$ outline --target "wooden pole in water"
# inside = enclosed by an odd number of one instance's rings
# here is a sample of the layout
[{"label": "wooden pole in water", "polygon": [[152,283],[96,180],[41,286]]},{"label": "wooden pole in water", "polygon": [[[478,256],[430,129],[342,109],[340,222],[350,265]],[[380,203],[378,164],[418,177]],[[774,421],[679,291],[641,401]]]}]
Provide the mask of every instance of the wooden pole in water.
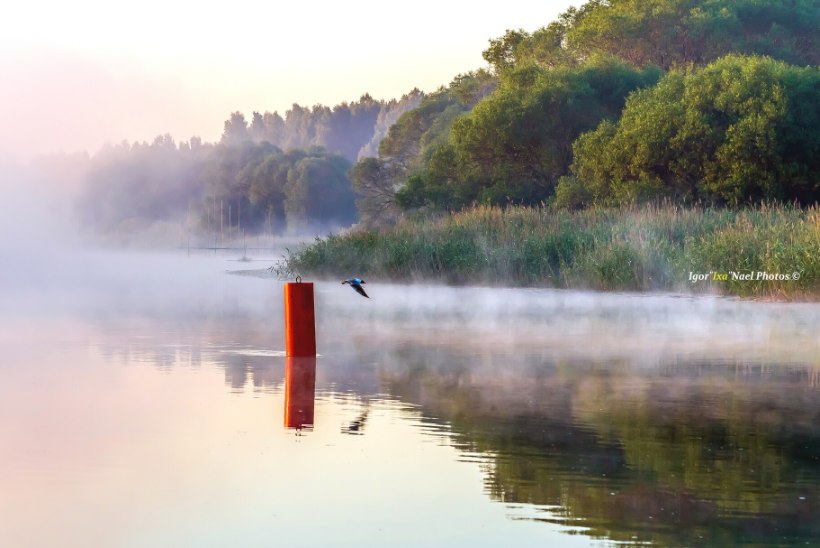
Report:
[{"label": "wooden pole in water", "polygon": [[301,277],[297,277],[297,281],[293,283],[286,283],[284,287],[285,321],[285,336],[286,356],[293,357],[316,357],[314,298],[313,283],[301,281]]}]

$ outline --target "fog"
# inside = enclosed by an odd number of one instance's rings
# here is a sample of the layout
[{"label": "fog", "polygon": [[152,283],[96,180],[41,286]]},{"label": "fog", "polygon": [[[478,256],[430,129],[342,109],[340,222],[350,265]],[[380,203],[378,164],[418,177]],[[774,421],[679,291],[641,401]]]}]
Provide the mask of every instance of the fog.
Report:
[{"label": "fog", "polygon": [[326,289],[332,323],[343,319],[356,329],[376,339],[410,340],[419,343],[501,348],[515,353],[547,350],[555,357],[611,358],[650,361],[663,355],[744,356],[749,358],[778,355],[780,359],[817,360],[819,349],[815,334],[820,317],[818,307],[810,304],[757,303],[711,296],[598,293],[578,291],[533,289],[454,288],[420,285],[410,286],[378,284],[367,288],[374,302],[351,309],[348,303],[341,304],[331,286]]},{"label": "fog", "polygon": [[[650,366],[662,360],[695,358],[818,365],[820,347],[816,334],[820,319],[818,304],[762,302],[708,295],[602,293],[579,291],[515,288],[454,287],[426,284],[398,284],[371,278],[365,286],[371,298],[364,299],[337,280],[315,280],[320,355],[368,353],[409,345],[456,348],[467,351],[523,352],[558,359],[617,359]],[[2,191],[7,214],[0,216],[0,249],[4,263],[0,310],[7,319],[70,318],[103,328],[117,322],[147,320],[196,325],[233,318],[268,334],[262,351],[282,351],[282,283],[267,269],[283,257],[284,247],[247,251],[194,251],[174,246],[162,253],[91,246],[75,227],[72,204],[79,186],[58,176],[67,169],[47,170],[16,166],[4,168]]]},{"label": "fog", "polygon": [[6,290],[32,281],[32,277],[38,277],[47,263],[54,267],[62,260],[67,249],[76,247],[78,243],[73,213],[74,200],[77,194],[80,166],[85,160],[82,156],[71,158],[43,158],[37,165],[17,163],[0,164],[0,200],[4,211],[0,218],[0,250],[4,263],[4,286]]},{"label": "fog", "polygon": [[[707,359],[819,365],[820,349],[815,330],[820,323],[820,307],[814,304],[753,302],[714,296],[598,293],[565,290],[452,287],[419,284],[407,286],[372,279],[366,286],[371,299],[364,299],[337,281],[316,281],[316,306],[319,353],[325,356],[353,355],[368,356],[390,349],[409,347],[449,348],[468,353],[520,353],[557,359],[624,360],[636,365],[652,366],[669,359]],[[68,317],[102,328],[144,321],[181,329],[221,324],[229,340],[236,324],[261,334],[260,346],[249,351],[278,352],[283,351],[283,282],[272,277],[264,267],[275,262],[275,257],[248,264],[228,255],[99,251],[86,248],[65,249],[15,258],[3,289],[2,309],[18,318]]]}]

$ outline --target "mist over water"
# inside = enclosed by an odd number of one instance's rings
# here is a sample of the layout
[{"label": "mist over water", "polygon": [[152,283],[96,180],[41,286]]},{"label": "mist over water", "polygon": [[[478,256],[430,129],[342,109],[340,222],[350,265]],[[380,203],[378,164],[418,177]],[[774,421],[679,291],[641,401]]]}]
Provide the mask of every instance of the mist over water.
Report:
[{"label": "mist over water", "polygon": [[[663,357],[686,356],[768,360],[815,364],[820,352],[816,329],[820,322],[820,312],[816,304],[760,302],[706,295],[605,293],[543,289],[454,287],[419,284],[407,285],[371,280],[366,286],[371,299],[364,299],[336,281],[316,281],[316,308],[320,332],[319,347],[327,353],[350,344],[350,337],[366,337],[390,343],[411,341],[419,344],[487,348],[528,353],[546,350],[555,357],[628,359],[634,363],[651,364]],[[238,262],[238,257],[202,252],[171,251],[154,253],[95,249],[45,238],[5,250],[9,259],[3,289],[3,307],[21,314],[78,314],[82,316],[143,316],[197,321],[214,315],[229,314],[266,322],[281,347],[282,283],[264,269],[282,255],[273,249],[251,263]]]},{"label": "mist over water", "polygon": [[781,351],[793,353],[794,359],[801,361],[816,358],[819,349],[814,333],[820,319],[817,306],[808,304],[759,303],[711,296],[694,296],[674,294],[622,294],[557,290],[385,285],[371,287],[372,302],[351,311],[334,296],[328,296],[329,322],[343,318],[350,323],[350,329],[368,331],[376,336],[483,347],[494,347],[525,352],[546,348],[554,355],[570,357],[616,357],[641,362],[663,355],[685,354],[720,357],[722,352],[742,352],[744,356]]}]

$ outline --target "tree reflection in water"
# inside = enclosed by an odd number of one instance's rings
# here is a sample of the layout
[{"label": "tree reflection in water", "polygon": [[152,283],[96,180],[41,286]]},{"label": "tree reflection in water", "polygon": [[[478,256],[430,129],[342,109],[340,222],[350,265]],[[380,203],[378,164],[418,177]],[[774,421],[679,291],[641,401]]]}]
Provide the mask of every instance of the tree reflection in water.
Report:
[{"label": "tree reflection in water", "polygon": [[[724,343],[708,353],[702,340],[697,352],[684,346],[656,348],[646,356],[635,351],[640,345],[589,344],[589,353],[572,354],[586,348],[574,341],[561,347],[543,343],[515,352],[511,347],[497,347],[466,329],[455,343],[449,335],[406,329],[384,332],[374,339],[372,323],[333,339],[332,332],[347,318],[342,314],[320,332],[325,355],[312,365],[312,374],[287,364],[271,345],[271,328],[250,317],[220,321],[186,322],[183,329],[169,327],[167,341],[154,324],[145,338],[135,326],[127,326],[128,342],[102,350],[107,357],[150,362],[163,369],[173,363],[198,367],[205,361],[221,366],[231,391],[285,392],[285,427],[313,425],[313,398],[355,398],[356,413],[340,418],[343,434],[362,434],[382,399],[389,398],[411,405],[421,413],[420,422],[445,432],[466,461],[480,461],[486,495],[509,506],[512,518],[541,520],[583,529],[585,535],[625,542],[655,542],[662,545],[713,545],[814,543],[820,532],[820,388],[818,363],[777,356],[783,343],[743,348],[734,359]],[[608,357],[594,357],[600,348],[619,350]]]},{"label": "tree reflection in water", "polygon": [[394,367],[382,374],[392,395],[419,403],[424,413],[449,424],[462,451],[488,455],[485,490],[493,499],[507,503],[525,503],[550,509],[534,519],[586,527],[591,535],[621,541],[649,541],[670,545],[804,542],[820,538],[820,524],[816,519],[820,505],[820,397],[813,368],[739,363],[694,363],[682,360],[659,364],[651,369],[633,367],[627,362],[551,362],[511,359],[509,355],[477,356],[438,353],[416,358],[412,366]]}]

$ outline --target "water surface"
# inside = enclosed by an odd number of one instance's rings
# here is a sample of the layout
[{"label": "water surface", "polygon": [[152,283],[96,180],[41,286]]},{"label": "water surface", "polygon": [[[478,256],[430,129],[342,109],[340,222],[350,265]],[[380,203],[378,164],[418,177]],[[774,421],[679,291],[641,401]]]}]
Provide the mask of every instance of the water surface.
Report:
[{"label": "water surface", "polygon": [[[238,264],[221,256],[87,254],[61,262],[57,271],[20,265],[3,291],[0,306],[0,540],[8,546],[129,546],[526,545],[577,546],[617,544],[702,545],[802,545],[820,542],[820,342],[820,306],[808,304],[759,303],[708,296],[604,294],[563,291],[367,284],[370,301],[333,281],[316,284],[319,359],[297,361],[283,357],[282,284],[263,275],[267,263]],[[227,270],[256,269],[255,275],[228,275]]]}]

